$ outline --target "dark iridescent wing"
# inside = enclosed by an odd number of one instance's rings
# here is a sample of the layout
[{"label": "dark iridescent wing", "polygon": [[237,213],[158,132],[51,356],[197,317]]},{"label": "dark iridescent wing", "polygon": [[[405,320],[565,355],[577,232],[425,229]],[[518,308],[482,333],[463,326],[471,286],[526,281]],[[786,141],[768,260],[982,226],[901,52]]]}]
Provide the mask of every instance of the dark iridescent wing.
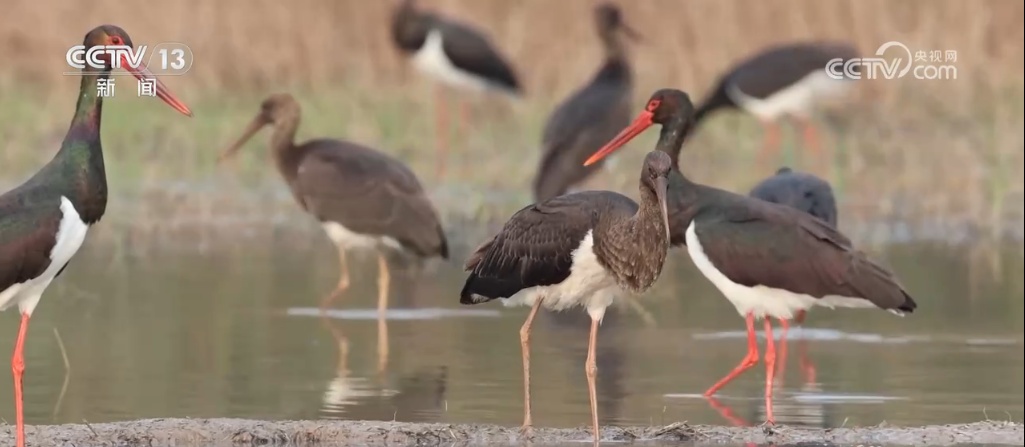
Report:
[{"label": "dark iridescent wing", "polygon": [[825,222],[789,207],[744,198],[734,207],[730,207],[727,213],[711,218],[700,220],[695,230],[706,255],[715,267],[734,282],[748,287],[761,286],[786,290],[819,298],[830,295],[866,299],[881,308],[911,311],[916,305],[891,272],[871,260],[863,253],[852,248],[849,240]]}]

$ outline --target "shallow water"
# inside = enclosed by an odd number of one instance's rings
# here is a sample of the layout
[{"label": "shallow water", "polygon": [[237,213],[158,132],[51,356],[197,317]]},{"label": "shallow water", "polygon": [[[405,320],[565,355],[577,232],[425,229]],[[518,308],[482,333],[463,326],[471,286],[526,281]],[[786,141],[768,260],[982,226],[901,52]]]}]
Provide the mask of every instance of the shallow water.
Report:
[{"label": "shallow water", "polygon": [[[527,310],[494,303],[460,307],[457,296],[464,277],[458,268],[465,253],[457,253],[451,263],[430,263],[420,276],[408,270],[393,270],[388,320],[376,319],[376,262],[372,256],[349,255],[354,285],[323,319],[315,307],[337,280],[336,252],[315,229],[299,234],[285,234],[217,247],[215,240],[194,251],[194,243],[156,244],[135,236],[117,240],[93,238],[48,292],[32,320],[26,349],[25,414],[29,424],[96,422],[155,417],[230,417],[280,419],[334,418],[518,425],[522,417],[522,383],[518,331]],[[880,424],[907,425],[971,422],[986,419],[1023,419],[1023,263],[1019,241],[981,262],[974,249],[900,244],[875,253],[899,273],[920,305],[919,312],[902,319],[877,310],[814,310],[803,328],[790,329],[782,381],[777,381],[775,412],[780,423],[820,427]],[[764,419],[764,367],[761,363],[721,391],[715,402],[699,395],[745,356],[743,322],[730,304],[693,268],[683,251],[674,251],[658,285],[640,300],[656,320],[650,327],[628,306],[609,313],[601,328],[598,347],[598,393],[602,423],[654,425],[685,420],[692,424],[750,424]],[[583,426],[590,422],[584,372],[588,319],[583,311],[539,315],[532,338],[533,423],[543,426]],[[0,417],[13,422],[12,391],[0,387]],[[8,311],[0,343],[12,347],[18,320]],[[55,328],[66,349],[71,371],[66,375]],[[383,364],[377,342],[385,335],[389,351]]]}]

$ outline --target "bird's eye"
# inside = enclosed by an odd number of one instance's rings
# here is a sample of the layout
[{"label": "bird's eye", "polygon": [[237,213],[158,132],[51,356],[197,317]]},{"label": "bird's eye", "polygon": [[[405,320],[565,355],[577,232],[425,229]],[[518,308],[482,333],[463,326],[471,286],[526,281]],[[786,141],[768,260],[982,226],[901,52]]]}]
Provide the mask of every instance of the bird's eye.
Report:
[{"label": "bird's eye", "polygon": [[123,44],[123,40],[118,36],[112,36],[110,40],[113,45],[121,45]]},{"label": "bird's eye", "polygon": [[646,108],[649,112],[653,112],[659,108],[661,101],[660,99],[653,99],[651,100],[650,100]]}]

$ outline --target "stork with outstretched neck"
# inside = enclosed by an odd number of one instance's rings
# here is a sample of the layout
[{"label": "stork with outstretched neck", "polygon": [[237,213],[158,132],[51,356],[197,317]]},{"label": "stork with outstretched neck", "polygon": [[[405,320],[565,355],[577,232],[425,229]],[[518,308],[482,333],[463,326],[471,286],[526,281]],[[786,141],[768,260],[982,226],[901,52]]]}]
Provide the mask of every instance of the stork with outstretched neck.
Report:
[{"label": "stork with outstretched neck", "polygon": [[[12,359],[16,413],[16,446],[25,446],[23,402],[24,345],[29,321],[41,297],[54,279],[62,274],[85,240],[88,230],[102,218],[106,210],[108,194],[100,128],[103,103],[103,97],[98,94],[98,81],[110,79],[112,67],[111,55],[102,53],[103,69],[87,64],[81,71],[80,89],[73,119],[57,154],[41,169],[25,182],[0,196],[0,311],[17,305],[21,316],[21,323]],[[137,78],[155,81],[157,97],[185,116],[192,116],[190,109],[178,99],[144,65],[134,68],[125,58],[120,65]],[[101,25],[86,34],[83,44],[88,49],[102,45],[134,46],[125,30],[113,25]]]},{"label": "stork with outstretched neck", "polygon": [[564,194],[590,177],[601,168],[600,163],[584,167],[582,162],[592,153],[614,136],[618,130],[629,124],[631,109],[630,101],[633,89],[633,76],[628,57],[625,38],[637,39],[639,35],[626,24],[618,7],[611,4],[602,4],[595,8],[595,26],[605,54],[605,60],[591,81],[560,104],[548,119],[542,134],[542,156],[533,184],[534,201],[542,201]]},{"label": "stork with outstretched neck", "polygon": [[[390,272],[386,253],[396,253],[420,262],[435,257],[448,258],[448,243],[435,208],[423,189],[418,178],[405,164],[382,152],[350,141],[322,138],[296,143],[295,138],[301,115],[300,104],[289,94],[279,93],[267,97],[261,104],[259,111],[239,138],[219,155],[220,162],[230,158],[254,135],[265,126],[272,126],[274,131],[270,138],[273,160],[299,206],[319,221],[326,234],[338,249],[340,276],[336,289],[321,301],[321,308],[325,309],[350,286],[347,251],[364,249],[376,252],[378,263],[378,318],[383,318],[387,310],[390,282]],[[387,339],[379,343],[380,357],[387,358]]]},{"label": "stork with outstretched neck", "polygon": [[[684,245],[696,267],[736,308],[746,321],[748,337],[748,354],[734,370],[706,391],[707,397],[758,362],[758,350],[754,326],[756,319],[763,319],[766,338],[766,421],[773,424],[772,393],[776,356],[770,318],[790,320],[799,312],[815,306],[883,309],[902,316],[915,310],[918,306],[893,273],[875,262],[854,247],[850,240],[827,222],[795,208],[734,193],[693,182],[680,172],[678,163],[674,163],[669,185],[670,227],[674,245]],[[693,123],[694,107],[687,93],[674,89],[663,89],[655,92],[634,122],[587,161],[591,162],[610,154],[654,124],[662,126],[656,149],[677,155]]]},{"label": "stork with outstretched neck", "polygon": [[532,424],[530,405],[530,355],[529,340],[533,320],[540,307],[555,311],[584,306],[591,318],[589,346],[585,365],[595,445],[600,439],[595,382],[597,375],[595,348],[598,328],[608,307],[627,292],[637,294],[649,289],[660,275],[669,245],[666,194],[671,162],[666,154],[655,151],[646,156],[639,180],[640,204],[618,193],[606,191],[587,191],[563,195],[525,207],[513,215],[496,235],[478,247],[464,265],[469,274],[460,296],[461,304],[474,304],[500,299],[507,305],[530,305],[531,309],[520,331],[520,338],[524,377],[524,434],[529,435]]}]

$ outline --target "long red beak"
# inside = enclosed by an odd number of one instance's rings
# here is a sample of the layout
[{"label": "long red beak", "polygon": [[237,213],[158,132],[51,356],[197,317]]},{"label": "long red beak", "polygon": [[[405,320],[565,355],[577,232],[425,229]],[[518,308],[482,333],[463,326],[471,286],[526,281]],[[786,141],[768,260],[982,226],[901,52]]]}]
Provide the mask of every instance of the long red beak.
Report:
[{"label": "long red beak", "polygon": [[653,113],[646,110],[641,112],[631,125],[624,129],[608,143],[596,152],[584,162],[584,166],[588,166],[602,159],[617,150],[653,124]]},{"label": "long red beak", "polygon": [[127,57],[123,57],[122,66],[139,80],[150,79],[154,80],[156,85],[156,95],[166,103],[181,113],[189,117],[193,116],[192,112],[186,105],[170,92],[168,88],[153,74],[142,63],[138,69],[133,68],[129,63]]}]

